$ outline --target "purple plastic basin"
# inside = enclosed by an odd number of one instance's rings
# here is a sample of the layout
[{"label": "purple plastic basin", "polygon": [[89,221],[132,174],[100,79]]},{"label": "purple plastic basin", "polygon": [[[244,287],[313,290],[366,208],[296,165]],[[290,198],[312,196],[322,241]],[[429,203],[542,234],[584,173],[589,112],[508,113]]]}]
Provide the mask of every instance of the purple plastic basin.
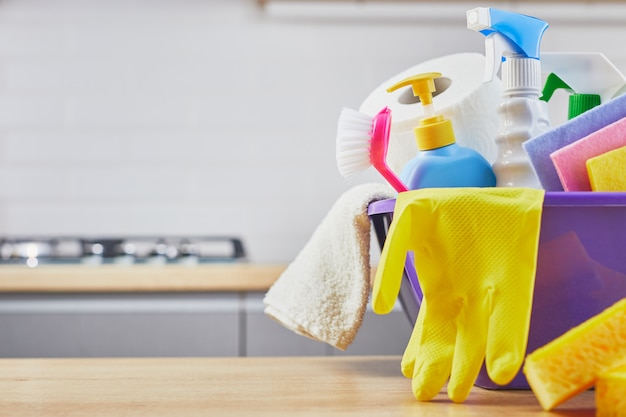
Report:
[{"label": "purple plastic basin", "polygon": [[[542,215],[535,286],[527,352],[529,353],[551,341],[573,327],[592,317],[626,296],[626,193],[574,192],[546,192]],[[413,262],[412,254],[408,254],[399,299],[411,324],[415,323],[422,297]],[[382,249],[395,205],[395,199],[371,202],[368,212]],[[521,370],[510,384],[502,387],[492,382],[483,368],[476,382],[477,386],[490,389],[529,389],[526,379]]]}]

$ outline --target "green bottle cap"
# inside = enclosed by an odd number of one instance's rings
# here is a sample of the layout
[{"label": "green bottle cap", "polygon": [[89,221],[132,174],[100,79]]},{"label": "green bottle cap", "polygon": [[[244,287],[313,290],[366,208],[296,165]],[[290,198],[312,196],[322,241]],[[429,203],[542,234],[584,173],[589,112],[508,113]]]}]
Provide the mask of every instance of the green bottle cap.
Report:
[{"label": "green bottle cap", "polygon": [[587,111],[596,106],[600,105],[601,101],[600,95],[596,94],[572,94],[569,98],[568,119],[571,119]]}]

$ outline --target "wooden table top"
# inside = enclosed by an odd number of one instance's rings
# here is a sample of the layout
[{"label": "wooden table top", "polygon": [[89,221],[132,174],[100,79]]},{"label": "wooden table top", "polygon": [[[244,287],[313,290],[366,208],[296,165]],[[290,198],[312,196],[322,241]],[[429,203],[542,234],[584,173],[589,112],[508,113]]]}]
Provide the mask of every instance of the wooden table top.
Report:
[{"label": "wooden table top", "polygon": [[503,416],[509,417],[557,415],[561,417],[591,417],[595,415],[593,391],[587,391],[560,406],[552,413],[543,412],[532,391],[490,391],[475,387],[464,404],[453,404],[443,392],[431,402],[424,403],[416,401],[411,393],[410,382],[399,373],[400,357],[358,357],[338,356],[333,357],[227,358],[152,358],[0,359],[0,414],[8,416],[156,416],[290,416],[426,416],[430,417]]},{"label": "wooden table top", "polygon": [[235,263],[217,263],[192,266],[166,265],[157,266],[151,265],[100,265],[96,266],[78,265],[45,265],[31,268],[21,265],[0,265],[0,292],[96,292],[179,291],[266,291],[285,269],[287,265]]}]

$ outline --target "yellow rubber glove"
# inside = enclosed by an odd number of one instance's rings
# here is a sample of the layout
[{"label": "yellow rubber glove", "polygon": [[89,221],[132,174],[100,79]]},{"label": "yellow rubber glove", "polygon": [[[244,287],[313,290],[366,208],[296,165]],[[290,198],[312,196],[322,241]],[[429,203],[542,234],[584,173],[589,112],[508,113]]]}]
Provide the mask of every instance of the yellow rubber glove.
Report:
[{"label": "yellow rubber glove", "polygon": [[398,194],[393,218],[381,256],[374,283],[372,304],[375,313],[386,314],[393,308],[399,291],[407,251],[413,251],[419,282],[424,295],[415,326],[402,360],[402,373],[412,380],[413,392],[418,400],[428,401],[438,393],[448,379],[448,396],[455,402],[463,402],[467,397],[485,359],[489,376],[496,383],[504,385],[514,378],[523,362],[526,350],[531,311],[539,233],[544,191],[524,188],[442,188],[417,190]]}]

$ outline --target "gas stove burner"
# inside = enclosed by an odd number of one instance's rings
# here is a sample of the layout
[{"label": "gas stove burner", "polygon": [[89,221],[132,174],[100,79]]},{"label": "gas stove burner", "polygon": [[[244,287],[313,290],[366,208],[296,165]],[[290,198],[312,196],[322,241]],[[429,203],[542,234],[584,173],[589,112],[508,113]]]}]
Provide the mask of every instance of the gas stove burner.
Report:
[{"label": "gas stove burner", "polygon": [[195,237],[162,237],[140,236],[138,237],[106,237],[100,238],[88,237],[0,237],[0,264],[25,264],[32,267],[42,264],[187,264],[241,261],[246,257],[243,243],[240,238],[207,236]]}]

